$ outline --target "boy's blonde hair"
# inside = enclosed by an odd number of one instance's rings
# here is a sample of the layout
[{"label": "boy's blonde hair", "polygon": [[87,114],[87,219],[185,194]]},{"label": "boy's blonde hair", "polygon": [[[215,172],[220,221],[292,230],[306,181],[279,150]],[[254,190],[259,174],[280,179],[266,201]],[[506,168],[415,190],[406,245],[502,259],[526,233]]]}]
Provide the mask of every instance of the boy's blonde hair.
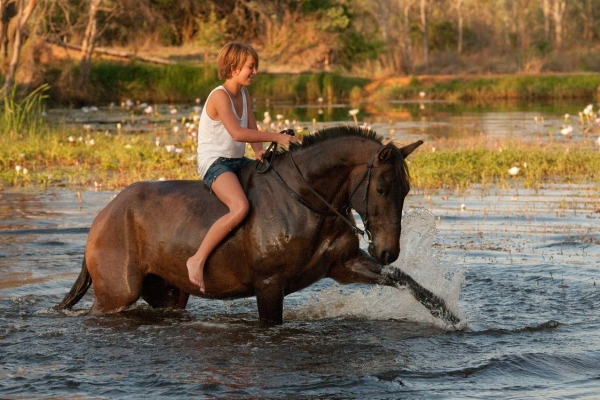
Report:
[{"label": "boy's blonde hair", "polygon": [[226,44],[221,50],[218,56],[217,63],[219,79],[228,79],[232,77],[233,71],[241,69],[249,56],[253,57],[257,69],[259,61],[257,52],[250,44],[243,42],[233,41]]}]

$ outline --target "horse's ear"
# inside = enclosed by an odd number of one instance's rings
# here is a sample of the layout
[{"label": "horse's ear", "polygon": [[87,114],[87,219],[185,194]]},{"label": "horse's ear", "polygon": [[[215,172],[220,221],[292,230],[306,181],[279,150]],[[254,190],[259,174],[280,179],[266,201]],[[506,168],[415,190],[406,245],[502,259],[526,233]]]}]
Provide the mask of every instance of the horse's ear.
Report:
[{"label": "horse's ear", "polygon": [[424,143],[423,142],[422,140],[418,140],[418,141],[403,147],[399,149],[400,152],[404,160],[405,159],[419,146]]},{"label": "horse's ear", "polygon": [[377,159],[381,165],[382,164],[393,159],[394,152],[398,151],[398,150],[395,146],[391,145],[387,145],[383,147],[379,151],[377,155]]}]

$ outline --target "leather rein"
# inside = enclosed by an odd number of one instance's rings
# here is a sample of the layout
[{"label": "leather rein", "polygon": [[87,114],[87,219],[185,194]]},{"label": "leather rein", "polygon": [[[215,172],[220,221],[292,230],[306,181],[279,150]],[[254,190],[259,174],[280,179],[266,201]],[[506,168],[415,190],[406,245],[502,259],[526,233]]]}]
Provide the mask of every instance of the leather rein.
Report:
[{"label": "leather rein", "polygon": [[[313,195],[330,210],[330,212],[321,210],[315,208],[299,194],[291,188],[274,168],[272,164],[273,157],[277,146],[276,142],[272,142],[265,153],[267,155],[263,161],[266,166],[263,170],[259,170],[257,165],[258,172],[262,174],[271,171],[276,179],[292,197],[308,209],[317,214],[323,216],[338,216],[343,221],[356,233],[366,238],[368,244],[372,244],[372,235],[368,229],[368,194],[374,160],[382,145],[374,151],[368,163],[364,174],[350,194],[349,200],[350,202],[361,185],[366,179],[366,188],[363,200],[365,207],[364,230],[357,227],[348,217],[351,204],[347,205],[346,216],[337,210],[332,204],[325,199],[306,181],[294,159],[291,151],[288,152],[291,161],[297,173],[306,186]],[[290,130],[280,132],[288,134]]]}]

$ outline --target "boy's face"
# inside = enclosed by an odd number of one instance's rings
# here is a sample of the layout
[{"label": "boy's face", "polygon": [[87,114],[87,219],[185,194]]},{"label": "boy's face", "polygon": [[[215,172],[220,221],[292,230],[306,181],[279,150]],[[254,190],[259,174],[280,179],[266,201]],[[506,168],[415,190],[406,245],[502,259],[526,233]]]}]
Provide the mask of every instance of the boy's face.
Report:
[{"label": "boy's face", "polygon": [[252,56],[248,56],[245,61],[241,68],[234,71],[232,76],[239,80],[240,84],[247,86],[251,84],[254,77],[257,73],[257,68],[255,60]]}]

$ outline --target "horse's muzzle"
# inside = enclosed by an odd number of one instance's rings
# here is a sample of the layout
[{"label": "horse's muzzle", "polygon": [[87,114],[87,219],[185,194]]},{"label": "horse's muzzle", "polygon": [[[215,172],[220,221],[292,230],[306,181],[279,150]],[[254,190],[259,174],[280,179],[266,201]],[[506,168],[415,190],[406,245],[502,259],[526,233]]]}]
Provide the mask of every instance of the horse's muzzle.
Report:
[{"label": "horse's muzzle", "polygon": [[387,265],[392,263],[398,258],[399,254],[399,249],[384,249],[379,252],[377,252],[373,243],[371,243],[368,248],[368,251],[371,256],[374,257],[377,262],[382,265]]}]

